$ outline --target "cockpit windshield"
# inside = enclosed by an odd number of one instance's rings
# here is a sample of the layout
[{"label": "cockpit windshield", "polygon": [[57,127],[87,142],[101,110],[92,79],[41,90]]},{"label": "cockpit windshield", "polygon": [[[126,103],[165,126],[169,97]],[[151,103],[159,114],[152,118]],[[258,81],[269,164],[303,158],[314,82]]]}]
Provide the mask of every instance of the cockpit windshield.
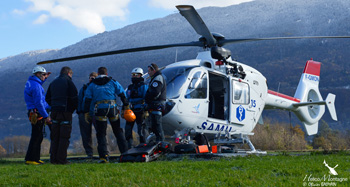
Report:
[{"label": "cockpit windshield", "polygon": [[[174,67],[166,67],[163,69],[161,69],[161,71],[166,81],[167,87],[166,96],[167,94],[167,99],[175,99],[179,97],[182,90],[184,86],[184,84],[190,71],[196,66],[176,66]],[[143,78],[145,78],[147,83],[151,80],[149,79],[147,75]]]}]

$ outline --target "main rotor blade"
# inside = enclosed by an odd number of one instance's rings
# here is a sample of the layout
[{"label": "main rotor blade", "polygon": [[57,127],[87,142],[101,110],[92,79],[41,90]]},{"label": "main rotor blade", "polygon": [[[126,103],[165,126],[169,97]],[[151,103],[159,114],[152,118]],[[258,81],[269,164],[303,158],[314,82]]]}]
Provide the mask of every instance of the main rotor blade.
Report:
[{"label": "main rotor blade", "polygon": [[58,62],[69,61],[75,60],[88,58],[95,57],[112,55],[117,54],[127,53],[145,51],[154,50],[168,48],[182,46],[196,46],[203,47],[203,43],[201,42],[190,42],[188,43],[184,43],[172,44],[162,45],[150,46],[133,48],[118,50],[105,52],[88,54],[84,55],[69,57],[56,59],[38,62],[37,64],[39,65],[42,64],[46,64]]},{"label": "main rotor blade", "polygon": [[238,43],[254,41],[271,40],[275,40],[292,39],[309,39],[326,38],[350,38],[350,36],[296,36],[294,37],[279,37],[261,38],[255,38],[237,39],[226,39],[218,41],[219,42],[218,45],[221,46],[225,45],[226,44]]},{"label": "main rotor blade", "polygon": [[216,40],[211,33],[204,22],[201,18],[197,11],[195,10],[193,6],[187,5],[179,5],[175,7],[181,12],[179,13],[187,19],[187,20],[192,26],[198,34],[206,38],[207,44],[210,46],[215,46],[216,44]]}]

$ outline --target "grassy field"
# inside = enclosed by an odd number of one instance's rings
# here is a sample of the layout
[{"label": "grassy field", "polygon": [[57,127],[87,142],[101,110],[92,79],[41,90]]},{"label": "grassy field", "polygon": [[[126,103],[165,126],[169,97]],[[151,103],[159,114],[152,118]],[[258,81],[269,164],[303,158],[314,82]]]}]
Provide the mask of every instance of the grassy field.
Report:
[{"label": "grassy field", "polygon": [[[341,153],[324,155],[322,154],[315,154],[298,156],[288,155],[260,156],[255,156],[224,158],[208,160],[185,157],[174,160],[168,160],[162,157],[160,161],[145,163],[119,163],[97,164],[96,161],[91,162],[76,162],[69,165],[58,165],[46,164],[37,166],[25,165],[23,161],[4,159],[0,161],[0,186],[317,186],[350,186],[350,154],[342,151]],[[338,164],[335,169],[338,173],[337,177],[329,174],[329,170],[323,163],[325,160],[331,168]]]}]

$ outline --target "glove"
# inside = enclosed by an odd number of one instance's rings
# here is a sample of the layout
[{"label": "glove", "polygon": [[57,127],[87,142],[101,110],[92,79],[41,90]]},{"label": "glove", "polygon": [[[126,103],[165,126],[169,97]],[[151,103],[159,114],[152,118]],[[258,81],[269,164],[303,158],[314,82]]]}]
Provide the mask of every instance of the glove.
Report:
[{"label": "glove", "polygon": [[50,116],[49,118],[48,116],[45,120],[45,124],[47,125],[51,125],[52,123]]},{"label": "glove", "polygon": [[91,121],[92,120],[90,115],[89,112],[85,113],[84,116],[85,122],[89,124]]},{"label": "glove", "polygon": [[144,111],[144,119],[147,119],[149,116],[149,112],[148,111]]}]

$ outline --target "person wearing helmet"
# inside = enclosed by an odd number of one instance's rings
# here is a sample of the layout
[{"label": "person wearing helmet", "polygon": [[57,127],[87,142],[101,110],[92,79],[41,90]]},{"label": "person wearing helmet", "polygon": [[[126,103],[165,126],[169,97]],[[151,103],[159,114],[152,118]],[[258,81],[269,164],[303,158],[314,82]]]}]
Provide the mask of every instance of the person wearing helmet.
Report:
[{"label": "person wearing helmet", "polygon": [[149,87],[146,93],[145,100],[149,113],[149,120],[151,124],[151,131],[155,134],[156,138],[156,141],[164,141],[164,133],[162,125],[162,111],[163,111],[165,107],[166,95],[166,83],[164,78],[157,65],[153,63],[148,66],[148,73],[151,79],[149,83]]},{"label": "person wearing helmet", "polygon": [[[145,143],[145,139],[147,136],[146,128],[144,122],[144,109],[145,97],[148,87],[148,85],[144,83],[144,78],[142,77],[143,73],[142,69],[138,67],[139,68],[134,68],[131,72],[131,78],[132,84],[129,85],[126,91],[126,96],[129,102],[131,107],[130,107],[136,116],[137,132],[139,136],[139,142],[141,143]],[[128,149],[132,148],[133,140],[132,133],[135,121],[132,121],[128,122],[127,120],[125,127],[125,136],[128,143]]]},{"label": "person wearing helmet", "polygon": [[39,165],[44,163],[40,159],[41,144],[43,139],[43,128],[45,123],[49,124],[51,120],[47,112],[50,108],[48,104],[45,100],[45,93],[44,89],[42,85],[46,80],[51,73],[46,71],[46,69],[41,66],[37,66],[33,68],[32,73],[25,85],[24,93],[24,97],[26,104],[28,112],[28,116],[31,123],[32,129],[31,136],[27,152],[25,158],[25,163],[31,165]]},{"label": "person wearing helmet", "polygon": [[118,95],[123,103],[123,109],[129,109],[128,101],[127,101],[123,87],[116,81],[109,77],[107,72],[107,68],[101,66],[98,70],[98,75],[87,88],[85,92],[85,98],[84,107],[85,119],[89,120],[90,116],[95,116],[96,124],[95,123],[96,134],[98,145],[98,151],[100,160],[99,163],[105,163],[109,162],[109,152],[107,146],[106,132],[107,128],[107,119],[109,119],[113,132],[116,137],[120,153],[124,153],[127,149],[127,144],[123,130],[120,126],[119,112],[117,108],[116,97]]},{"label": "person wearing helmet", "polygon": [[83,104],[85,92],[87,88],[96,77],[98,76],[96,72],[92,72],[89,76],[89,81],[88,83],[83,85],[83,86],[80,90],[78,96],[78,104],[77,113],[79,116],[79,123],[80,131],[84,148],[88,158],[92,158],[93,157],[92,138],[92,125],[94,122],[94,120],[90,119],[86,122],[83,110],[84,108]]}]

